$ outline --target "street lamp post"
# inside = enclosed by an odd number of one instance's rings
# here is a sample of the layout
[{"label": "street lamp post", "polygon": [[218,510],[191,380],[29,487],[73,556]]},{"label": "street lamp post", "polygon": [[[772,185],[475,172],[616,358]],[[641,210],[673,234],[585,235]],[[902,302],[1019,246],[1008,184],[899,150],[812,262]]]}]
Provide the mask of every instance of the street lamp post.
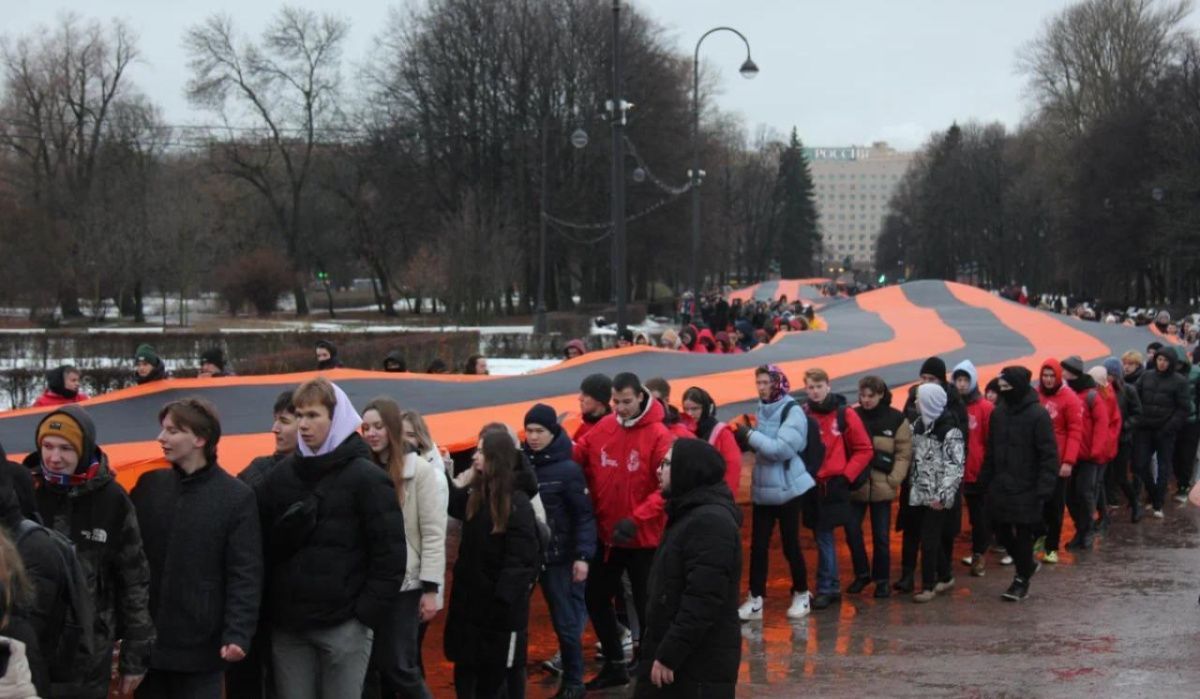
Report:
[{"label": "street lamp post", "polygon": [[612,77],[613,97],[609,106],[612,132],[611,203],[611,217],[613,229],[613,282],[615,286],[618,334],[623,333],[627,324],[627,280],[625,270],[625,214],[624,151],[623,130],[625,123],[627,105],[622,98],[622,75],[620,37],[620,18],[621,0],[613,0],[612,5],[613,14],[612,37],[613,56]]},{"label": "street lamp post", "polygon": [[751,51],[749,42],[741,32],[731,27],[721,26],[709,30],[703,34],[697,42],[694,54],[693,74],[694,78],[692,108],[692,131],[691,135],[693,155],[693,164],[690,173],[692,208],[692,242],[689,283],[698,308],[700,291],[698,284],[698,261],[700,238],[700,219],[701,211],[700,186],[702,182],[702,173],[700,167],[699,144],[699,104],[698,100],[699,78],[699,55],[701,44],[711,34],[722,31],[727,31],[736,34],[746,46],[747,56],[739,70],[740,74],[747,79],[753,79],[760,71],[751,58]]}]

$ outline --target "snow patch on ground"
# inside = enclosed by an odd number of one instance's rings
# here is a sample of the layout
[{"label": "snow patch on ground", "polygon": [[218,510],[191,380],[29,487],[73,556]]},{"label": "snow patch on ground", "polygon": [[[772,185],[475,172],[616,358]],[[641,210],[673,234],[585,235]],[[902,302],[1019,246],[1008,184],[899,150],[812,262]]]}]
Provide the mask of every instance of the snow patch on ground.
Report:
[{"label": "snow patch on ground", "polygon": [[487,362],[490,375],[511,376],[525,374],[541,369],[559,364],[563,360],[555,359],[521,359],[488,357]]}]

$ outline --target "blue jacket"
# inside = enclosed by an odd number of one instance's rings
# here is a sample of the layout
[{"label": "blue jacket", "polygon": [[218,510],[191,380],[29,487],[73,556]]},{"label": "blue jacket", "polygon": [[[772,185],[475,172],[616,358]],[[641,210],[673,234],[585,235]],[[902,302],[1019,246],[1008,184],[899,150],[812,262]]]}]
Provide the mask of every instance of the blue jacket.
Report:
[{"label": "blue jacket", "polygon": [[527,444],[523,445],[525,452],[536,471],[539,492],[546,512],[546,518],[551,534],[548,548],[545,553],[547,565],[571,563],[577,560],[589,561],[595,553],[597,538],[596,523],[582,468],[572,460],[573,443],[564,430],[560,432],[550,444],[540,452],[532,451]]},{"label": "blue jacket", "polygon": [[[808,422],[804,410],[790,396],[772,403],[760,403],[757,412],[757,426],[749,433],[748,441],[755,454],[755,463],[752,478],[752,503],[765,505],[780,505],[802,495],[816,485],[801,457],[807,445]],[[786,423],[781,424],[785,407],[789,404],[794,406],[788,410]]]}]

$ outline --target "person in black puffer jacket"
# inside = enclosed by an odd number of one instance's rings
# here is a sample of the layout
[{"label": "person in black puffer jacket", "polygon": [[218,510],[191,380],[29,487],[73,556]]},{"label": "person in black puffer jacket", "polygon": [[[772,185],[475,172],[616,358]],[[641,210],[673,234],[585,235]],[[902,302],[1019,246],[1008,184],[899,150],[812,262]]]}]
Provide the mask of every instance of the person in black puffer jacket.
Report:
[{"label": "person in black puffer jacket", "polygon": [[715,448],[700,439],[677,439],[659,470],[668,520],[649,578],[646,626],[643,636],[635,697],[698,697],[713,699],[735,696],[741,653],[741,634],[737,608],[742,555],[740,528],[742,516],[724,479],[725,462]]},{"label": "person in black puffer jacket", "polygon": [[[1134,466],[1137,477],[1133,485],[1135,496],[1143,484],[1149,492],[1155,517],[1161,518],[1172,468],[1177,437],[1189,414],[1187,379],[1178,373],[1174,353],[1167,349],[1155,355],[1155,370],[1144,372],[1136,384],[1142,407],[1142,414],[1135,429],[1134,440]],[[1155,462],[1159,465],[1156,473]]]},{"label": "person in black puffer jacket", "polygon": [[151,569],[151,608],[158,633],[151,653],[150,672],[137,692],[138,699],[183,697],[220,699],[226,664],[244,662],[255,630],[262,590],[263,554],[255,495],[249,487],[224,471],[216,461],[221,425],[215,408],[205,400],[192,398],[170,402],[158,412],[162,428],[158,440],[171,467],[142,474],[130,495],[143,530],[145,550]]},{"label": "person in black puffer jacket", "polygon": [[523,450],[536,471],[539,489],[550,530],[549,543],[541,583],[559,643],[563,669],[560,696],[564,699],[584,696],[582,637],[587,618],[584,592],[589,561],[594,557],[597,538],[594,514],[581,467],[572,460],[573,444],[558,422],[554,411],[549,405],[537,404],[525,416],[526,441]]},{"label": "person in black puffer jacket", "polygon": [[470,489],[451,488],[449,514],[463,521],[459,554],[455,564],[443,641],[446,658],[454,663],[454,680],[457,697],[464,698],[503,696],[518,699],[524,695],[528,621],[531,592],[541,563],[536,521],[529,495],[516,483],[521,455],[507,431],[485,429],[472,468],[476,474]]},{"label": "person in black puffer jacket", "polygon": [[272,634],[273,667],[280,696],[360,697],[374,637],[370,628],[384,618],[400,589],[405,572],[407,554],[402,514],[391,478],[371,461],[369,447],[357,432],[362,422],[343,390],[323,377],[306,382],[296,389],[293,399],[299,423],[299,451],[275,467],[258,493],[268,567],[265,597]]},{"label": "person in black puffer jacket", "polygon": [[1012,584],[1003,596],[1005,600],[1018,601],[1027,597],[1030,579],[1036,570],[1033,555],[1034,529],[1041,526],[1044,502],[1053,494],[1057,483],[1060,461],[1051,418],[1031,387],[1032,373],[1024,367],[1010,366],[1001,371],[1000,399],[992,413],[988,444],[977,483],[987,494],[990,520],[997,539],[1014,559],[1016,575]]}]

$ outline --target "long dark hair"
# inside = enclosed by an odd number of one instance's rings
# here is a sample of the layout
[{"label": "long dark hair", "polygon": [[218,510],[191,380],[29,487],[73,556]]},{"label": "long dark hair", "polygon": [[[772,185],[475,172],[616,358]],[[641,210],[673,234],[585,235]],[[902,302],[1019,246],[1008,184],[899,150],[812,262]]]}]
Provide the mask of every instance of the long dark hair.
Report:
[{"label": "long dark hair", "polygon": [[701,406],[701,418],[697,421],[696,437],[706,441],[711,435],[712,430],[717,424],[715,403],[711,396],[702,388],[693,386],[688,388],[684,393],[682,400],[692,402]]},{"label": "long dark hair", "polygon": [[514,473],[519,464],[520,454],[515,445],[511,436],[505,431],[492,430],[485,433],[481,439],[480,446],[484,467],[474,482],[467,504],[467,518],[472,519],[486,502],[493,524],[492,533],[505,533],[511,508]]},{"label": "long dark hair", "polygon": [[379,462],[379,455],[372,451],[372,459],[385,467],[394,484],[398,500],[402,506],[405,495],[405,482],[403,477],[405,457],[409,449],[403,438],[403,425],[402,412],[396,401],[385,397],[375,398],[365,406],[361,414],[365,416],[368,411],[377,411],[388,435],[387,463]]},{"label": "long dark hair", "polygon": [[475,354],[468,357],[465,364],[463,373],[466,375],[477,375],[477,366],[478,360],[485,358],[483,355]]}]

